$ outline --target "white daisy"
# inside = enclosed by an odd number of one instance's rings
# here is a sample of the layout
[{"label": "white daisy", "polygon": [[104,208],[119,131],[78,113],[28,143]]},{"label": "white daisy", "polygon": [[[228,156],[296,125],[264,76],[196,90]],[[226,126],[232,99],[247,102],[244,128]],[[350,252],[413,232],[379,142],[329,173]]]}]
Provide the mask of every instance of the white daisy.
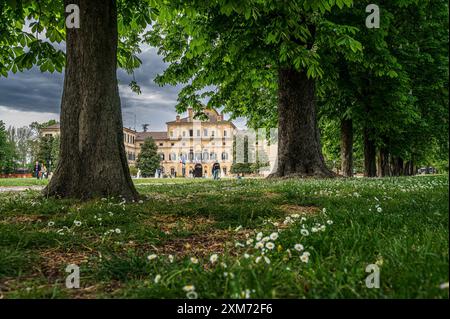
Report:
[{"label": "white daisy", "polygon": [[304,253],[300,256],[301,261],[305,263],[308,263],[309,261],[309,253],[306,252]]},{"label": "white daisy", "polygon": [[210,256],[210,262],[213,263],[217,262],[218,258],[218,255],[216,254],[214,254]]},{"label": "white daisy", "polygon": [[298,251],[302,251],[304,250],[304,246],[301,244],[296,244],[294,247],[294,249]]},{"label": "white daisy", "polygon": [[187,285],[182,288],[182,289],[187,292],[194,291],[195,291],[195,286],[193,285]]},{"label": "white daisy", "polygon": [[151,261],[157,258],[158,256],[156,254],[152,254],[148,256],[147,255],[147,259],[150,261]]},{"label": "white daisy", "polygon": [[256,250],[257,249],[260,249],[264,247],[264,243],[261,242],[257,242],[255,245]]},{"label": "white daisy", "polygon": [[256,240],[259,241],[261,240],[263,236],[262,232],[259,232],[256,237]]}]

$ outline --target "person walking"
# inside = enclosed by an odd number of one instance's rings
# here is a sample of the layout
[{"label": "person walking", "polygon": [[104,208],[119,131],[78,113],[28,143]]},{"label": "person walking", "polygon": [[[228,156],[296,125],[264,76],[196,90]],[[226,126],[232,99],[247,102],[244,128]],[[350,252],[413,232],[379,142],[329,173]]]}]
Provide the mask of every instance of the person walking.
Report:
[{"label": "person walking", "polygon": [[41,171],[41,163],[40,165],[39,161],[36,161],[34,169],[34,172],[37,179],[41,178],[40,177]]},{"label": "person walking", "polygon": [[47,179],[48,177],[47,173],[47,169],[45,165],[43,163],[42,168],[42,170],[41,179],[45,179],[43,178]]},{"label": "person walking", "polygon": [[217,162],[216,161],[213,165],[212,170],[212,172],[214,180],[220,179],[219,178],[220,168],[220,164]]}]

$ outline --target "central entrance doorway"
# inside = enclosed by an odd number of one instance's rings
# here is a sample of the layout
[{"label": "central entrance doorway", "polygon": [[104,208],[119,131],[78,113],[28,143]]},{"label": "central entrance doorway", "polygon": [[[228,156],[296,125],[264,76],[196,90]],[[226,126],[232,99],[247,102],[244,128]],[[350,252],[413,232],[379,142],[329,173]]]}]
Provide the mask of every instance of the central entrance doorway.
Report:
[{"label": "central entrance doorway", "polygon": [[203,169],[201,164],[196,164],[194,168],[193,176],[196,178],[199,178],[203,177]]}]

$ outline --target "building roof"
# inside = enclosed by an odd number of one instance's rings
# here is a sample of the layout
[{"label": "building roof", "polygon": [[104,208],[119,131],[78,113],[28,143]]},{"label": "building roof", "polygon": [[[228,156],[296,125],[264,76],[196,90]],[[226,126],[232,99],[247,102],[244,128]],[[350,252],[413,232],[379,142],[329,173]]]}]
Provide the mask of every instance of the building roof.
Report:
[{"label": "building roof", "polygon": [[136,140],[141,141],[145,140],[146,138],[151,137],[155,140],[163,140],[168,138],[167,133],[168,132],[137,132],[136,135]]},{"label": "building roof", "polygon": [[58,123],[42,128],[42,130],[53,130],[58,129],[59,131],[60,127],[60,125],[61,124]]},{"label": "building roof", "polygon": [[[202,120],[201,122],[205,123],[224,124],[226,123],[230,124],[234,127],[236,126],[230,121],[225,120],[223,119],[223,115],[219,113],[216,109],[206,109],[202,111],[204,115],[206,115],[207,119],[206,120]],[[173,124],[188,123],[192,122],[193,118],[193,111],[191,107],[188,111],[190,113],[188,117],[182,118],[178,120],[167,122],[165,123],[168,124]]]}]

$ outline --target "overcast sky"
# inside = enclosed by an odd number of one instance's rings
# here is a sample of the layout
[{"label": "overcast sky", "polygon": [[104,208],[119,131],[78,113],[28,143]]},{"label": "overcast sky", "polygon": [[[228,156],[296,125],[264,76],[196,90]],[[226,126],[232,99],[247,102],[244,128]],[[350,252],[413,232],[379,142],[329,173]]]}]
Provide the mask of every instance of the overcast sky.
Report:
[{"label": "overcast sky", "polygon": [[[26,126],[35,121],[42,122],[52,119],[59,120],[60,105],[63,85],[63,74],[41,73],[37,67],[26,72],[14,74],[10,73],[9,78],[0,77],[0,120],[4,121],[7,127],[11,125],[17,127]],[[150,131],[161,131],[166,130],[166,122],[174,120],[176,115],[175,105],[180,87],[166,86],[161,88],[153,81],[156,75],[165,69],[165,65],[155,48],[146,48],[140,55],[143,65],[135,73],[136,79],[141,88],[141,95],[132,92],[128,86],[131,80],[131,76],[120,70],[118,71],[119,87],[122,104],[124,126],[135,128],[139,131],[144,123],[150,124]],[[245,128],[245,119],[240,119],[233,122],[240,128]]]}]

